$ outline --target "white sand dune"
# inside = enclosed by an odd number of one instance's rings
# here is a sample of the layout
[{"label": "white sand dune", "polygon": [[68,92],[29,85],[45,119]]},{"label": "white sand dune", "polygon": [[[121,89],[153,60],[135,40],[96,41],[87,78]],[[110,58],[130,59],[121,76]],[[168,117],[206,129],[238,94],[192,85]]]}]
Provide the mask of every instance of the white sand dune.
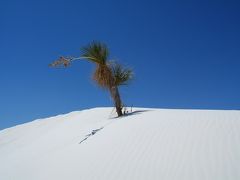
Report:
[{"label": "white sand dune", "polygon": [[196,110],[177,110],[134,108],[134,113],[128,116],[121,118],[109,118],[112,108],[95,108],[35,121],[0,131],[0,179],[3,180],[236,180],[240,179],[240,111],[218,111]]}]

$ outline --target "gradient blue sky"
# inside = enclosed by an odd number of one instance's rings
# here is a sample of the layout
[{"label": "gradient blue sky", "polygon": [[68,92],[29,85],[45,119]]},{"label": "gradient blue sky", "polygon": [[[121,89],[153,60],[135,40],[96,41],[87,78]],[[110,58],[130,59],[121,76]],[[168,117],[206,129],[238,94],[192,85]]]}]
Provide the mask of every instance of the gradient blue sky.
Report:
[{"label": "gradient blue sky", "polygon": [[121,88],[121,93],[125,104],[143,107],[172,108],[225,109],[240,109],[240,1],[223,0],[213,1],[209,0],[187,1],[168,0],[164,1],[138,0],[123,0],[119,1],[91,0],[84,1],[78,0],[54,0],[28,1],[10,0],[1,2],[0,9],[0,52],[1,56],[0,85],[0,129],[27,122],[34,119],[46,117],[81,109],[102,106],[111,106],[112,103],[108,93],[98,89],[96,85],[91,81],[91,74],[94,68],[92,64],[82,61],[77,62],[68,69],[52,69],[47,66],[60,55],[79,55],[79,48],[95,39],[107,43],[111,51],[111,57],[133,68],[135,72],[135,79],[130,86]]}]

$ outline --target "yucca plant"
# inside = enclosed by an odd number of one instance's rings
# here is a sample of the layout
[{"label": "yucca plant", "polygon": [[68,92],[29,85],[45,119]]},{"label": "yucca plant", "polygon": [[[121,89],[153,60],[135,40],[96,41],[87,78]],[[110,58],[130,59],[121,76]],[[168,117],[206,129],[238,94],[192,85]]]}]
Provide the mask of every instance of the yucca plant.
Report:
[{"label": "yucca plant", "polygon": [[123,115],[122,110],[122,106],[123,106],[119,92],[119,91],[118,87],[127,83],[132,77],[132,72],[130,69],[124,68],[120,65],[116,63],[113,63],[109,61],[109,51],[106,45],[102,43],[98,42],[93,42],[88,45],[82,48],[81,51],[81,56],[76,58],[77,57],[64,57],[62,56],[57,60],[50,64],[50,66],[54,67],[61,66],[68,67],[73,61],[78,60],[84,59],[89,61],[95,64],[96,68],[93,74],[93,78],[96,83],[101,87],[105,89],[110,90],[109,91],[114,102],[114,103],[118,116],[122,116]]},{"label": "yucca plant", "polygon": [[132,80],[133,76],[133,71],[130,69],[122,66],[121,64],[114,62],[115,63],[111,63],[111,68],[114,78],[114,84],[117,86],[124,85],[128,85],[129,81]]}]

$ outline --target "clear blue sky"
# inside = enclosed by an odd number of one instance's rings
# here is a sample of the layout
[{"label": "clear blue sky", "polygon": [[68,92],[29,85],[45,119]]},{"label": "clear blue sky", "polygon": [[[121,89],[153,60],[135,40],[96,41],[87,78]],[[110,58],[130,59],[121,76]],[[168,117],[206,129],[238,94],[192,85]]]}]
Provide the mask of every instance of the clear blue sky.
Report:
[{"label": "clear blue sky", "polygon": [[109,94],[99,89],[91,80],[91,74],[94,68],[92,64],[82,61],[77,62],[67,69],[52,69],[47,66],[60,55],[79,55],[81,46],[85,45],[93,40],[104,41],[110,48],[112,57],[133,68],[135,72],[135,79],[130,86],[121,89],[121,94],[125,104],[143,107],[172,108],[225,109],[240,109],[240,1],[222,0],[175,1],[127,0],[116,1],[94,0],[83,1],[75,0],[52,0],[30,1],[8,0],[0,3],[0,53],[1,57],[0,84],[0,129],[23,123],[35,119],[87,108],[112,105]]}]

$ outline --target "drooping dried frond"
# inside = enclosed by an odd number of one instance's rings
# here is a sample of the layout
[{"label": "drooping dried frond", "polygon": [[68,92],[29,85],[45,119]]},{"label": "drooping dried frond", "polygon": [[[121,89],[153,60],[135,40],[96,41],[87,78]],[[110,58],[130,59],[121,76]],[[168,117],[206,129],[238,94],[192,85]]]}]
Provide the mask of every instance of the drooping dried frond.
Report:
[{"label": "drooping dried frond", "polygon": [[82,51],[82,55],[81,57],[89,60],[95,63],[100,64],[106,64],[109,55],[109,51],[107,47],[104,43],[96,42],[95,41],[86,46],[81,49]]},{"label": "drooping dried frond", "polygon": [[61,66],[68,67],[70,65],[72,58],[64,57],[65,56],[60,56],[59,59],[58,59],[50,64],[48,65],[51,67],[57,67]]},{"label": "drooping dried frond", "polygon": [[112,73],[111,69],[108,65],[104,65],[98,64],[95,71],[93,75],[93,78],[97,83],[100,87],[107,89],[111,88],[114,82],[113,74]]},{"label": "drooping dried frond", "polygon": [[127,85],[127,84],[133,77],[133,71],[131,69],[124,67],[121,65],[117,63],[113,63],[112,66],[112,71],[114,78],[114,83],[116,86],[123,85]]}]

